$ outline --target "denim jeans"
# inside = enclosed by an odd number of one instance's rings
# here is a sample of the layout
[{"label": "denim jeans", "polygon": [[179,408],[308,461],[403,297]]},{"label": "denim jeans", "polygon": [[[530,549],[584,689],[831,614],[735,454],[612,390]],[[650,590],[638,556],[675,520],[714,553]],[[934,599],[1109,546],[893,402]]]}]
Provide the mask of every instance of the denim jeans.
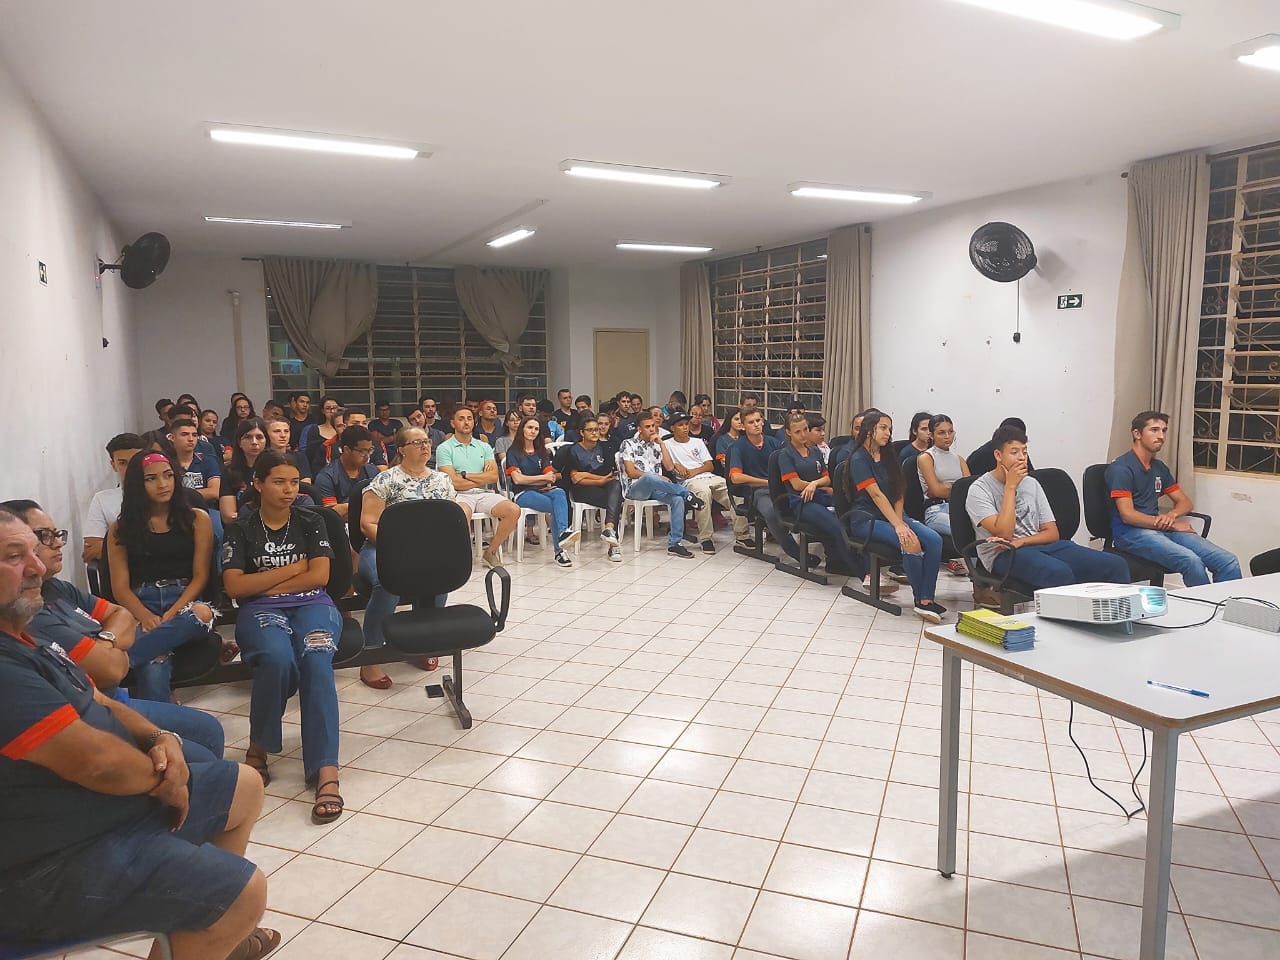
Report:
[{"label": "denim jeans", "polygon": [[558,487],[553,487],[546,491],[527,489],[520,490],[516,495],[515,501],[520,507],[551,515],[551,532],[553,543],[558,553],[560,536],[569,528],[569,503],[568,496],[564,490]]},{"label": "denim jeans", "polygon": [[127,701],[126,705],[162,729],[173,731],[183,738],[183,752],[187,763],[206,762],[223,759],[225,743],[225,732],[220,722],[212,716],[199,710],[173,703],[139,699]]},{"label": "denim jeans", "polygon": [[1115,546],[1180,574],[1187,587],[1209,584],[1210,573],[1214,582],[1240,579],[1242,575],[1237,558],[1230,552],[1210,542],[1198,534],[1190,532],[1164,531],[1126,526],[1114,538]]},{"label": "denim jeans", "polygon": [[[214,628],[212,623],[205,623],[189,609],[149,631],[138,631],[128,654],[135,681],[134,696],[140,699],[169,702],[171,693],[172,653],[183,645],[207,635]],[[150,583],[144,583],[134,588],[134,593],[146,608],[161,617],[179,598],[186,588],[176,585],[160,587]]]},{"label": "denim jeans", "polygon": [[952,532],[949,511],[949,505],[945,503],[931,505],[925,509],[924,520],[924,525],[941,536],[950,536]]},{"label": "denim jeans", "polygon": [[309,783],[323,766],[338,765],[339,717],[332,662],[342,626],[339,612],[331,603],[313,602],[293,607],[269,608],[251,604],[241,611],[236,626],[236,639],[253,674],[250,708],[250,742],[273,754],[282,751],[282,717],[293,694],[298,691],[300,700],[304,772]]},{"label": "denim jeans", "polygon": [[[904,521],[918,539],[923,552],[913,553],[902,551],[903,565],[911,585],[915,602],[934,600],[941,559],[942,540],[939,534],[922,523],[907,516]],[[850,521],[851,534],[856,541],[866,538],[869,527],[873,527],[870,538],[873,543],[901,550],[901,545],[894,527],[888,521],[871,517],[865,514],[854,514]]]},{"label": "denim jeans", "polygon": [[799,495],[793,494],[787,500],[793,518],[820,529],[822,542],[827,552],[828,568],[835,560],[835,565],[850,573],[865,572],[866,565],[857,558],[849,548],[840,521],[828,507],[832,502],[831,494],[825,490],[818,490],[811,501],[806,504]]},{"label": "denim jeans", "polygon": [[[383,634],[383,624],[395,611],[399,603],[399,597],[391,594],[382,587],[378,578],[376,547],[372,542],[366,541],[359,553],[358,569],[360,574],[373,588],[364,613],[363,626],[366,647],[380,647],[385,645],[385,638]],[[448,594],[442,594],[435,597],[435,607],[445,607]]]},{"label": "denim jeans", "polygon": [[620,520],[623,500],[620,481],[615,480],[603,485],[573,485],[572,499],[577,502],[603,508],[605,512],[605,522],[616,529]]},{"label": "denim jeans", "polygon": [[768,491],[767,487],[756,487],[751,494],[754,500],[754,507],[774,539],[788,556],[794,559],[799,560],[799,548],[797,542],[783,524],[781,519],[778,515]]},{"label": "denim jeans", "polygon": [[682,486],[670,482],[655,474],[648,473],[632,482],[625,498],[634,501],[654,500],[662,503],[669,507],[671,519],[668,546],[673,547],[681,543],[684,533],[686,502],[691,493]]},{"label": "denim jeans", "polygon": [[1128,565],[1123,559],[1113,554],[1087,548],[1069,541],[1061,540],[1049,544],[1021,547],[1016,551],[1002,551],[991,563],[991,572],[1002,577],[1009,572],[1012,563],[1012,576],[1036,588],[1061,586],[1076,583],[1095,582],[1130,583]]}]

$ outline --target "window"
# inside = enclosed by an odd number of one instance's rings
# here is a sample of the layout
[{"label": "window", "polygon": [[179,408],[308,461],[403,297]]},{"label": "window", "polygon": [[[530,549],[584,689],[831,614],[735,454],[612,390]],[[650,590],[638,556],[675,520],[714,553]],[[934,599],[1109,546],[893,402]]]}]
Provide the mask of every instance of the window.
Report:
[{"label": "window", "polygon": [[709,266],[714,348],[714,405],[717,412],[735,408],[743,395],[756,395],[770,423],[784,423],[790,399],[798,396],[808,410],[821,410],[826,300],[826,243],[824,239],[714,262]]},{"label": "window", "polygon": [[292,391],[305,390],[315,394],[332,394],[348,407],[373,415],[374,401],[386,399],[397,417],[416,406],[418,396],[431,394],[439,401],[481,396],[495,398],[501,410],[510,407],[520,393],[546,396],[546,326],[544,297],[540,297],[532,308],[527,328],[520,342],[525,367],[508,377],[487,342],[468,323],[455,294],[452,269],[380,266],[378,272],[378,307],[370,332],[347,347],[339,373],[325,378],[304,364],[289,341],[267,290],[273,397],[284,404]]},{"label": "window", "polygon": [[1280,143],[1212,158],[1205,266],[1195,384],[1194,460],[1197,466],[1222,471],[1280,475]]}]

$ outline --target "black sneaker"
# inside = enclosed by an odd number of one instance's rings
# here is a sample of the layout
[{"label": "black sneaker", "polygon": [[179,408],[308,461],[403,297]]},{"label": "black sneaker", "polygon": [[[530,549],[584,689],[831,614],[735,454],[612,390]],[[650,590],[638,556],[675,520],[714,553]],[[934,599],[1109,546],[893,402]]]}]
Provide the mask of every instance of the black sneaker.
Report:
[{"label": "black sneaker", "polygon": [[678,543],[668,547],[667,551],[669,555],[677,556],[683,558],[691,558],[694,556],[682,543]]},{"label": "black sneaker", "polygon": [[562,551],[558,551],[555,555],[555,562],[562,567],[572,567],[573,563],[568,554]]},{"label": "black sneaker", "polygon": [[703,510],[705,503],[699,496],[691,494],[687,497],[687,504],[689,508],[695,511]]},{"label": "black sneaker", "polygon": [[708,539],[701,542],[701,549],[704,554],[715,554],[716,550],[712,541]]},{"label": "black sneaker", "polygon": [[573,545],[579,541],[581,534],[579,530],[569,529],[563,532],[560,537],[557,546],[560,551]]}]

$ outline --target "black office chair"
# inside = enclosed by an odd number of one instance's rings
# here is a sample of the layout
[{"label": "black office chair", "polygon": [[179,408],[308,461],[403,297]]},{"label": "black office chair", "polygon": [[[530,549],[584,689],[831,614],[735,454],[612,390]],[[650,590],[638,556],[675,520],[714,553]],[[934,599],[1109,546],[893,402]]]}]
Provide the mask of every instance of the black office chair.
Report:
[{"label": "black office chair", "polygon": [[[1125,560],[1129,568],[1131,582],[1149,581],[1152,585],[1163,586],[1165,576],[1173,571],[1150,560],[1116,547],[1113,542],[1111,524],[1113,507],[1106,478],[1107,464],[1094,464],[1086,468],[1082,479],[1083,485],[1082,489],[1085,521],[1091,539],[1102,540],[1104,551],[1115,554]],[[1186,516],[1195,516],[1203,521],[1202,537],[1207,537],[1212,518],[1199,512],[1189,512]]]},{"label": "black office chair", "polygon": [[[489,610],[464,604],[435,608],[434,597],[457,590],[468,582],[472,569],[471,530],[462,508],[449,500],[405,501],[388,506],[380,521],[377,554],[378,577],[384,587],[415,609],[391,615],[382,628],[387,644],[409,659],[452,654],[455,675],[444,675],[441,685],[464,729],[472,727],[472,718],[463,701],[462,651],[489,643],[505,625],[510,603],[510,575],[501,567],[490,569],[485,578]],[[494,579],[501,580],[501,601],[495,604]]]},{"label": "black office chair", "polygon": [[1251,575],[1256,577],[1280,572],[1280,547],[1259,554],[1251,559],[1249,565]]},{"label": "black office chair", "polygon": [[[784,527],[796,538],[800,557],[798,565],[793,565],[784,557],[779,557],[775,562],[775,569],[808,581],[824,585],[828,583],[827,576],[812,571],[808,546],[810,538],[821,542],[823,534],[818,527],[797,517],[790,507],[790,496],[794,493],[782,479],[779,461],[781,450],[775,450],[768,459],[768,491],[776,512]],[[809,509],[826,509],[818,505],[811,505]]]},{"label": "black office chair", "polygon": [[[364,492],[372,480],[363,478],[356,483],[349,496],[346,529],[347,538],[352,550],[359,553],[367,539],[363,533],[360,525]],[[367,599],[373,587],[359,572],[358,567],[353,573],[353,583],[357,594]]]},{"label": "black office chair", "polygon": [[[939,501],[926,501],[918,472],[918,457],[909,457],[900,465],[904,484],[903,507],[904,513],[909,517],[923,523],[927,506]],[[951,536],[942,536],[942,559],[948,560],[959,556]]]},{"label": "black office chair", "polygon": [[351,552],[344,521],[331,507],[320,505],[308,505],[300,508],[318,514],[323,520],[334,557],[330,562],[330,570],[326,590],[341,613],[342,628],[333,662],[335,668],[340,667],[360,656],[364,649],[365,640],[361,624],[345,612],[347,595],[353,583],[354,571],[351,559]]},{"label": "black office chair", "polygon": [[847,582],[842,588],[842,594],[865,604],[893,615],[901,615],[902,606],[883,599],[881,585],[881,568],[902,563],[902,557],[900,549],[871,541],[871,529],[862,540],[853,538],[849,533],[851,516],[853,511],[852,502],[846,493],[846,477],[852,458],[843,461],[832,476],[832,487],[836,513],[850,548],[864,557],[869,565],[869,591]]},{"label": "black office chair", "polygon": [[755,487],[743,484],[734,484],[730,482],[727,487],[736,514],[745,518],[753,532],[754,547],[747,547],[735,541],[734,552],[741,555],[768,562],[777,565],[778,558],[766,552],[764,548],[765,522],[755,505]]},{"label": "black office chair", "polygon": [[[1011,575],[1013,564],[1004,576],[994,574],[981,564],[978,558],[976,532],[967,512],[966,503],[969,488],[980,474],[955,481],[949,500],[949,510],[954,544],[965,560],[973,583],[992,588],[1000,593],[1000,612],[1007,615],[1012,613],[1017,604],[1030,602],[1033,598],[1035,587]],[[1035,471],[1035,479],[1039,482],[1052,509],[1061,539],[1070,540],[1078,529],[1080,518],[1079,498],[1074,483],[1066,472],[1057,468],[1043,468]]]}]

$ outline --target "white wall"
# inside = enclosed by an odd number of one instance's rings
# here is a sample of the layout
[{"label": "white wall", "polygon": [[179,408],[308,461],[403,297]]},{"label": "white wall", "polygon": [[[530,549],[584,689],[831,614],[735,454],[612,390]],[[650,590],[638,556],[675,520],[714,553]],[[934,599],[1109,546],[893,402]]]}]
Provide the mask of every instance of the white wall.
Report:
[{"label": "white wall", "polygon": [[[983,442],[1005,416],[1020,416],[1027,422],[1032,459],[1037,465],[1062,467],[1078,480],[1087,464],[1106,460],[1114,391],[1114,338],[1116,305],[1127,220],[1127,191],[1118,171],[947,207],[876,224],[873,233],[872,310],[873,402],[895,416],[895,435],[906,436],[904,421],[916,411],[944,412],[955,418],[959,448],[966,454]],[[1012,341],[1018,304],[1016,285],[996,283],[981,276],[968,260],[968,242],[975,228],[990,220],[1006,220],[1022,228],[1034,242],[1041,265],[1021,282],[1021,344]],[[1057,310],[1056,296],[1065,293],[1084,293],[1083,309]]]},{"label": "white wall", "polygon": [[[149,427],[157,424],[153,407],[155,400],[188,392],[223,416],[228,412],[230,395],[239,389],[250,395],[258,410],[270,396],[270,371],[264,282],[260,263],[233,257],[190,254],[175,249],[168,267],[154,285],[137,294],[135,310],[139,343],[145,346],[147,362],[140,371],[138,420]],[[243,384],[237,384],[232,292],[239,292]]]},{"label": "white wall", "polygon": [[594,389],[593,330],[598,329],[643,329],[650,332],[650,383],[632,386],[651,403],[663,403],[679,382],[680,360],[679,269],[672,267],[664,270],[646,271],[573,268],[552,271],[548,291],[549,390],[568,384],[575,394],[587,393],[598,404]]},{"label": "white wall", "polygon": [[[0,449],[4,450],[4,470],[0,480],[0,499],[33,498],[40,501],[58,524],[72,530],[72,540],[67,552],[67,577],[77,576],[82,514],[94,492],[113,480],[104,448],[111,435],[133,428],[137,405],[136,346],[130,313],[135,297],[113,273],[103,277],[100,290],[96,283],[96,259],[114,260],[124,240],[109,223],[100,204],[53,137],[35,106],[0,64],[0,286],[0,329],[4,336],[3,373],[0,379]],[[38,281],[38,261],[47,264],[47,286]]]}]

